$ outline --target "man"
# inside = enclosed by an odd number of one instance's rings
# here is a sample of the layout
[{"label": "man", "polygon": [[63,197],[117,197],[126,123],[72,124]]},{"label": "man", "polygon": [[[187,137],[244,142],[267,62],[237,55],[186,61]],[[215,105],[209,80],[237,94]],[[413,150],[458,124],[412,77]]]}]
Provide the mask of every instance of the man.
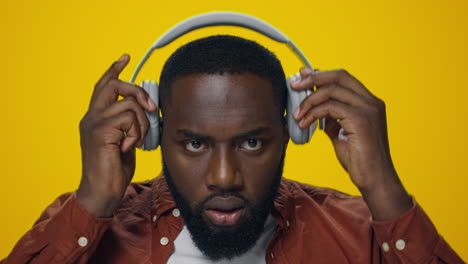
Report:
[{"label": "man", "polygon": [[[280,63],[272,53],[254,42],[231,36],[213,36],[192,42],[178,49],[166,62],[160,80],[160,104],[163,117],[161,143],[164,174],[151,181],[130,184],[135,168],[135,147],[141,146],[148,127],[145,111],[156,111],[156,105],[141,88],[117,79],[129,60],[127,54],[112,65],[95,86],[89,109],[80,124],[83,170],[81,184],[76,192],[59,197],[43,214],[31,230],[22,238],[4,263],[410,263],[464,263],[437,232],[427,216],[403,187],[392,164],[388,145],[384,103],[373,95],[356,79],[345,71],[315,71],[305,68],[301,70],[301,76],[292,86],[299,90],[318,86],[318,91],[306,98],[294,114],[301,128],[309,127],[316,119],[326,118],[326,133],[331,139],[340,162],[362,194],[362,198],[349,196],[333,190],[308,186],[282,178],[282,169],[289,137],[284,115],[286,98],[285,77]],[[339,138],[340,127],[344,129],[347,139]]]}]

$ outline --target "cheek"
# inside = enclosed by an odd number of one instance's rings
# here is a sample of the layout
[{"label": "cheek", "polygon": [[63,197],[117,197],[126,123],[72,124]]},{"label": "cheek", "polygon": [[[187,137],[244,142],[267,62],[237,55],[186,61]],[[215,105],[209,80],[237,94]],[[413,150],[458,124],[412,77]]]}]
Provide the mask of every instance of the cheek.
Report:
[{"label": "cheek", "polygon": [[242,174],[244,180],[245,196],[251,201],[256,204],[260,202],[270,190],[269,190],[275,178],[282,156],[282,149],[281,147],[273,151],[271,151],[259,157],[254,158],[242,157],[240,161]]},{"label": "cheek", "polygon": [[207,189],[205,185],[204,175],[207,169],[207,165],[209,162],[200,158],[195,159],[191,157],[188,157],[181,153],[177,146],[173,145],[163,149],[163,155],[168,169],[175,185],[180,193],[191,205],[192,209],[207,196]]}]

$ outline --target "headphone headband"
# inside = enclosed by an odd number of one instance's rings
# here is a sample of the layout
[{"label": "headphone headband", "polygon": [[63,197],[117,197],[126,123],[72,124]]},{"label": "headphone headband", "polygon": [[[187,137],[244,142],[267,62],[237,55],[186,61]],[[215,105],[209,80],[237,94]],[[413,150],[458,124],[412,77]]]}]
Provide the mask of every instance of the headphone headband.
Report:
[{"label": "headphone headband", "polygon": [[155,41],[139,63],[132,76],[130,82],[133,83],[142,67],[146,62],[154,50],[165,46],[181,36],[187,33],[200,28],[223,25],[236,26],[250,29],[262,34],[280,43],[286,43],[299,58],[307,67],[311,67],[311,65],[305,56],[293,42],[285,35],[271,25],[257,18],[245,14],[230,12],[212,12],[192,17],[179,23],[169,30],[161,37]]}]

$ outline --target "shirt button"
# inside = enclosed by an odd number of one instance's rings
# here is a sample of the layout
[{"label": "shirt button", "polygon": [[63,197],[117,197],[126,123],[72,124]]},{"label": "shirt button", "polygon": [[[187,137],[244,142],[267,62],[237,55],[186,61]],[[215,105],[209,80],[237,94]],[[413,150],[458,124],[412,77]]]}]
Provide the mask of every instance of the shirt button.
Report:
[{"label": "shirt button", "polygon": [[180,210],[178,208],[174,208],[176,209],[173,209],[172,213],[174,217],[179,217],[180,215]]},{"label": "shirt button", "polygon": [[166,237],[162,237],[160,240],[161,245],[165,246],[169,243],[169,239]]},{"label": "shirt button", "polygon": [[388,252],[390,249],[389,244],[386,242],[385,241],[382,245],[382,248],[384,252]]},{"label": "shirt button", "polygon": [[274,255],[272,251],[270,254],[270,255],[272,259],[274,259]]},{"label": "shirt button", "polygon": [[87,238],[82,236],[82,237],[79,238],[78,241],[79,246],[84,247],[86,247],[88,243],[88,239]]},{"label": "shirt button", "polygon": [[395,246],[399,251],[400,249],[400,251],[404,249],[406,245],[405,241],[401,239],[400,239],[396,241]]},{"label": "shirt button", "polygon": [[156,222],[157,220],[157,215],[154,215],[152,219],[153,222]]}]

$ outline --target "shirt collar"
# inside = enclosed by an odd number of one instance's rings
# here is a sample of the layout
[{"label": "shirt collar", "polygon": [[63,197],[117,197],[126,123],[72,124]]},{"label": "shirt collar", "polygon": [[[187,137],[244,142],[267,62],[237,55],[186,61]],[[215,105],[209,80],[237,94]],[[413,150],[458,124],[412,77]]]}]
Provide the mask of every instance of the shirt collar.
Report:
[{"label": "shirt collar", "polygon": [[170,192],[166,181],[163,172],[158,177],[153,180],[152,189],[152,200],[151,207],[152,215],[156,215],[158,217],[163,214],[169,210],[176,208],[176,204]]}]

